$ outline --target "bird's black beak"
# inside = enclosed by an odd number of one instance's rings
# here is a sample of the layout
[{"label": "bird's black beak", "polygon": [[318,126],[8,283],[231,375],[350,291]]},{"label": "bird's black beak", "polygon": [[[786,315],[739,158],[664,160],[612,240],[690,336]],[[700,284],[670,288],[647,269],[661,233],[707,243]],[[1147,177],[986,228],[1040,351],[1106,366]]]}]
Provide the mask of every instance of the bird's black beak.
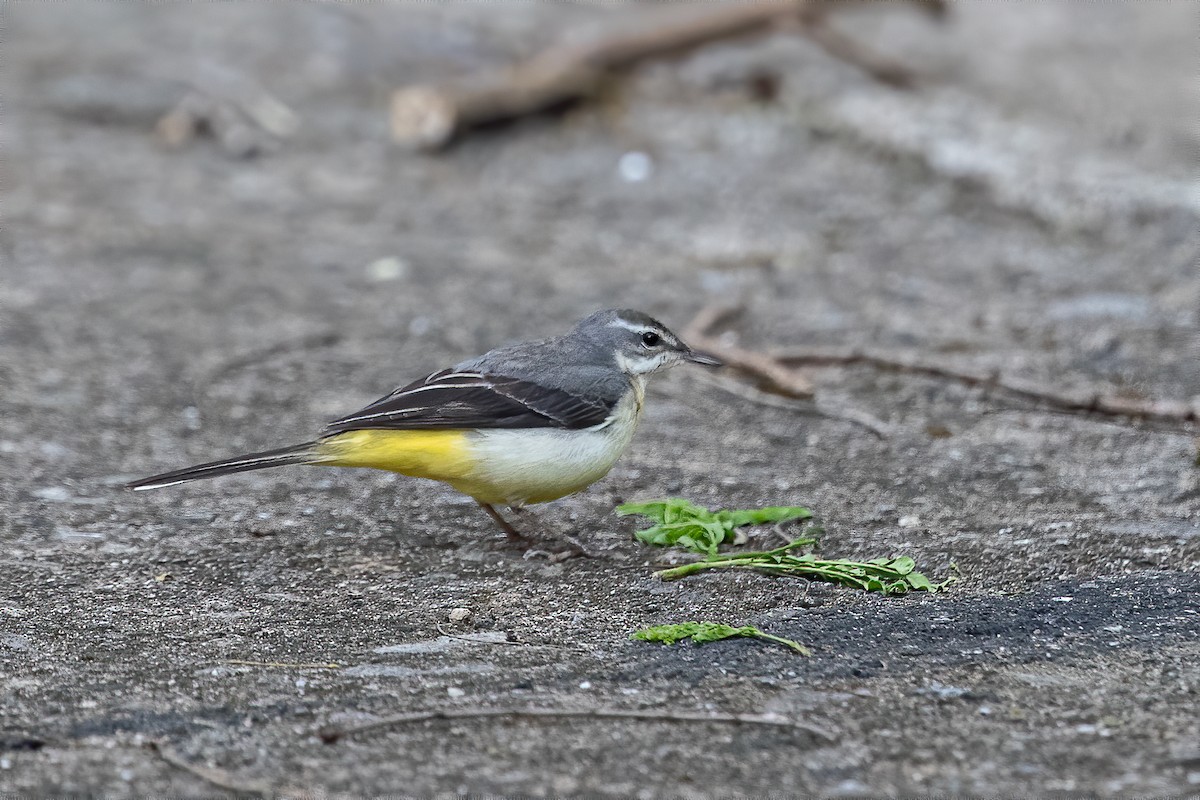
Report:
[{"label": "bird's black beak", "polygon": [[724,365],[721,361],[712,355],[699,351],[693,350],[689,348],[684,354],[683,358],[687,361],[705,366],[718,367]]}]

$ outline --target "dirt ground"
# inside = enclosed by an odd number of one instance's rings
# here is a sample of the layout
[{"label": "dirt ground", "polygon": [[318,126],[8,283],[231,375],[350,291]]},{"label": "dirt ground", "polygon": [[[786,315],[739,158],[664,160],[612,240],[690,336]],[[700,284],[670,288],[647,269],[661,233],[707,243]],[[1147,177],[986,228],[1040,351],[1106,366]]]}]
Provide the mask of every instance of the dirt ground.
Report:
[{"label": "dirt ground", "polygon": [[[565,4],[139,4],[70,2],[3,6],[3,215],[0,296],[0,796],[410,795],[779,796],[918,795],[1175,796],[1200,793],[1200,478],[1193,430],[1062,413],[943,380],[855,368],[812,371],[821,410],[873,415],[890,429],[886,440],[848,422],[758,402],[733,379],[681,368],[653,384],[638,439],[610,476],[585,493],[533,511],[552,552],[567,532],[599,556],[561,561],[511,549],[471,502],[438,485],[377,473],[292,468],[134,495],[118,488],[128,479],[210,458],[299,441],[396,385],[501,343],[557,333],[596,308],[633,305],[679,327],[713,301],[740,300],[748,309],[727,334],[753,348],[854,347],[1078,391],[1186,402],[1199,399],[1194,7],[1186,3],[958,3],[940,26],[899,5],[843,13],[839,30],[918,71],[918,89],[897,93],[786,30],[642,67],[597,104],[490,130],[436,157],[407,154],[388,143],[386,101],[393,87],[505,65],[562,36],[583,36],[642,12]],[[958,567],[962,580],[946,594],[882,598],[821,584],[726,571],[665,584],[650,575],[669,556],[635,542],[616,502],[678,494],[713,507],[809,504],[825,528],[819,552],[834,558],[909,554],[934,579]],[[208,138],[172,150],[154,138],[154,124],[192,85],[221,97],[264,90],[295,112],[296,132],[246,159]],[[487,718],[406,723],[324,744],[316,732],[414,711],[524,708],[775,715],[798,728],[672,720]],[[753,624],[813,647],[812,659],[747,640],[668,648],[628,640],[640,626],[691,619]],[[620,169],[628,152],[645,153],[643,175]]]}]

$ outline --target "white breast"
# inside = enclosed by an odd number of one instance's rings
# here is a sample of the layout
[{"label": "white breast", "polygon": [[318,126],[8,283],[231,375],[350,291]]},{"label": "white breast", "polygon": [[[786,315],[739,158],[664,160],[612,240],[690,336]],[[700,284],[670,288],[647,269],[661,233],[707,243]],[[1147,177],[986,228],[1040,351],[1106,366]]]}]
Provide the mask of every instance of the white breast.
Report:
[{"label": "white breast", "polygon": [[640,418],[643,394],[641,381],[636,381],[635,389],[617,405],[612,416],[601,426],[580,430],[540,429],[505,430],[481,430],[473,434],[471,450],[475,464],[470,481],[474,490],[471,494],[486,502],[518,506],[530,503],[547,502],[579,491],[603,477],[629,445]]}]

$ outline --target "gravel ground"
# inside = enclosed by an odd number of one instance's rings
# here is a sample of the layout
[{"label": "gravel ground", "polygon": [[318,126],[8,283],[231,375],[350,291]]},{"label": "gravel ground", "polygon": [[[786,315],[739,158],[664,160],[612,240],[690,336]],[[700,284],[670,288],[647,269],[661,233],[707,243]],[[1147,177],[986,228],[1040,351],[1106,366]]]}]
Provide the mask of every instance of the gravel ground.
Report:
[{"label": "gravel ground", "polygon": [[[653,384],[639,438],[610,476],[587,492],[532,511],[545,549],[513,551],[470,501],[441,486],[380,473],[285,469],[132,496],[123,481],[188,463],[298,441],[398,384],[506,341],[555,334],[597,307],[638,306],[679,327],[716,300],[746,305],[727,334],[749,348],[856,348],[1080,392],[1192,402],[1199,400],[1196,150],[1193,15],[1189,4],[960,3],[940,26],[896,5],[840,15],[840,30],[918,71],[919,89],[896,93],[786,31],[643,67],[597,104],[488,131],[438,156],[413,156],[388,144],[385,103],[392,87],[504,65],[561,36],[584,36],[618,16],[611,7],[540,4],[69,4],[5,5],[0,387],[0,795],[210,796],[216,794],[830,795],[1182,795],[1199,793],[1200,483],[1194,429],[1057,413],[977,387],[861,368],[812,371],[821,410],[874,416],[891,432],[885,440],[843,420],[759,402],[731,378],[680,369]],[[807,503],[823,524],[822,555],[863,558],[908,553],[935,579],[957,566],[961,581],[945,594],[882,598],[835,587],[730,571],[663,584],[650,573],[670,556],[635,542],[615,503],[674,493],[714,507]],[[295,135],[254,139],[264,152],[246,159],[207,137],[173,149],[154,138],[154,122],[196,86],[222,99],[268,92],[296,113]],[[402,723],[325,744],[316,732],[412,712],[523,708],[776,715],[799,728],[680,720],[481,718]],[[756,625],[813,647],[812,659],[747,639],[667,649],[627,639],[639,626],[701,618]],[[621,156],[646,154],[644,181],[621,176]],[[555,560],[568,533],[598,557]]]}]

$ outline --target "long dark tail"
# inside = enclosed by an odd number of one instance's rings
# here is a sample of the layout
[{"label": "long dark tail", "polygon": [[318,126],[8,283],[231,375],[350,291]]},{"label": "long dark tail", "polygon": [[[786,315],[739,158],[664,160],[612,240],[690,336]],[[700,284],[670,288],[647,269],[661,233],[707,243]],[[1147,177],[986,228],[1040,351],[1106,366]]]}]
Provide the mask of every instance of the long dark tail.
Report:
[{"label": "long dark tail", "polygon": [[255,470],[287,465],[312,463],[316,454],[315,441],[268,451],[244,455],[176,470],[127,483],[126,488],[136,490],[144,490],[160,488],[190,481]]}]

